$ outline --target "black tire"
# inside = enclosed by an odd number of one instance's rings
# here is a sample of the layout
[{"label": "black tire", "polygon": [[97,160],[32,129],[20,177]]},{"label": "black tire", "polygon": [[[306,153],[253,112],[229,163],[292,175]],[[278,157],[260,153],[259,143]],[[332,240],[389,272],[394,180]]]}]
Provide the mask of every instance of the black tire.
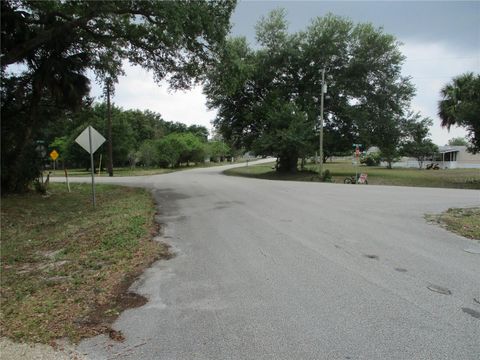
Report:
[{"label": "black tire", "polygon": [[352,184],[352,182],[351,178],[345,178],[344,180],[344,184]]}]

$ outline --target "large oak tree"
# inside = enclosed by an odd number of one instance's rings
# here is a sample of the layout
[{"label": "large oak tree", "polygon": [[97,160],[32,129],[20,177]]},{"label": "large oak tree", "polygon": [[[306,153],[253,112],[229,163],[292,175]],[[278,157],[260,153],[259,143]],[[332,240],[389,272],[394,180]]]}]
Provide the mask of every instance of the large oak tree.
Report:
[{"label": "large oak tree", "polygon": [[[107,1],[53,1],[3,0],[1,5],[2,137],[2,192],[23,191],[37,171],[32,171],[25,175],[25,167],[32,166],[34,141],[40,136],[39,130],[54,119],[44,106],[71,110],[79,107],[89,90],[89,82],[85,74],[88,69],[93,70],[100,82],[108,77],[115,80],[122,71],[122,63],[127,60],[152,71],[157,81],[168,79],[172,88],[187,88],[193,80],[199,80],[222,46],[224,38],[229,29],[229,19],[236,2],[232,0],[202,1],[161,1],[149,0]],[[23,71],[15,76],[11,76],[11,69]]]},{"label": "large oak tree", "polygon": [[259,48],[251,49],[243,38],[230,38],[216,67],[209,72],[208,81],[205,91],[210,107],[219,109],[215,124],[219,132],[234,145],[254,150],[258,155],[273,155],[279,158],[279,171],[296,171],[298,157],[311,156],[318,147],[318,121],[320,113],[320,98],[322,69],[326,69],[327,95],[325,99],[325,154],[348,151],[354,142],[362,141],[365,145],[378,145],[390,163],[395,156],[402,134],[400,126],[414,92],[413,87],[407,78],[401,77],[401,66],[404,60],[399,48],[399,44],[394,37],[369,24],[354,24],[349,20],[332,15],[315,19],[306,30],[292,34],[288,33],[284,11],[276,10],[260,21],[256,28]]}]

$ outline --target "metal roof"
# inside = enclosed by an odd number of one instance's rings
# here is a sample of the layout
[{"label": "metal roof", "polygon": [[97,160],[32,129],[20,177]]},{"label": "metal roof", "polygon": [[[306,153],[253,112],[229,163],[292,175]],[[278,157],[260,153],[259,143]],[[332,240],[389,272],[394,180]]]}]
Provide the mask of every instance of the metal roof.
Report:
[{"label": "metal roof", "polygon": [[450,153],[463,151],[463,150],[467,148],[464,146],[440,146],[438,152],[442,154],[443,153]]}]

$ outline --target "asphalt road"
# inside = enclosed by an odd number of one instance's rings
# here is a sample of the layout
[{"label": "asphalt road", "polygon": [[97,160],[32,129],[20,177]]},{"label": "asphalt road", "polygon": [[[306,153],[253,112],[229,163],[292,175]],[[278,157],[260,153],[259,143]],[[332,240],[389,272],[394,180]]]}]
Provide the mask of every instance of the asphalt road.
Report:
[{"label": "asphalt road", "polygon": [[[163,233],[159,238],[173,246],[176,257],[167,261],[159,261],[134,284],[134,289],[149,298],[148,305],[124,312],[113,326],[126,336],[125,343],[118,343],[101,336],[81,342],[79,350],[96,359],[480,359],[480,302],[480,266],[480,255],[463,251],[467,249],[480,249],[478,242],[462,238],[424,220],[424,213],[438,213],[450,207],[479,206],[480,191],[465,190],[286,182],[229,177],[220,174],[221,168],[208,168],[148,177],[102,179],[98,180],[151,187],[158,204]],[[439,287],[445,294],[428,289]]]}]

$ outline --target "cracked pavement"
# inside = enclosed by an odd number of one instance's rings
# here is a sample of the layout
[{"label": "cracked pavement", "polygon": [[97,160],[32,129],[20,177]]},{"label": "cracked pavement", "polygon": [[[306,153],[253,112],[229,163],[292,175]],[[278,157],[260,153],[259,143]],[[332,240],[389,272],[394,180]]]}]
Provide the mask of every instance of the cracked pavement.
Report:
[{"label": "cracked pavement", "polygon": [[145,306],[125,311],[113,326],[127,337],[124,343],[117,343],[104,336],[84,340],[77,349],[93,359],[437,359],[478,359],[480,352],[480,304],[473,299],[480,299],[480,255],[464,249],[480,249],[479,242],[463,238],[425,221],[424,214],[441,212],[450,207],[480,206],[480,192],[472,190],[371,186],[273,181],[223,176],[224,167],[191,170],[157,176],[102,179],[96,180],[151,188],[159,209],[158,221],[163,225],[160,240],[172,245],[176,258],[157,262],[133,285],[133,289],[150,300]]}]

